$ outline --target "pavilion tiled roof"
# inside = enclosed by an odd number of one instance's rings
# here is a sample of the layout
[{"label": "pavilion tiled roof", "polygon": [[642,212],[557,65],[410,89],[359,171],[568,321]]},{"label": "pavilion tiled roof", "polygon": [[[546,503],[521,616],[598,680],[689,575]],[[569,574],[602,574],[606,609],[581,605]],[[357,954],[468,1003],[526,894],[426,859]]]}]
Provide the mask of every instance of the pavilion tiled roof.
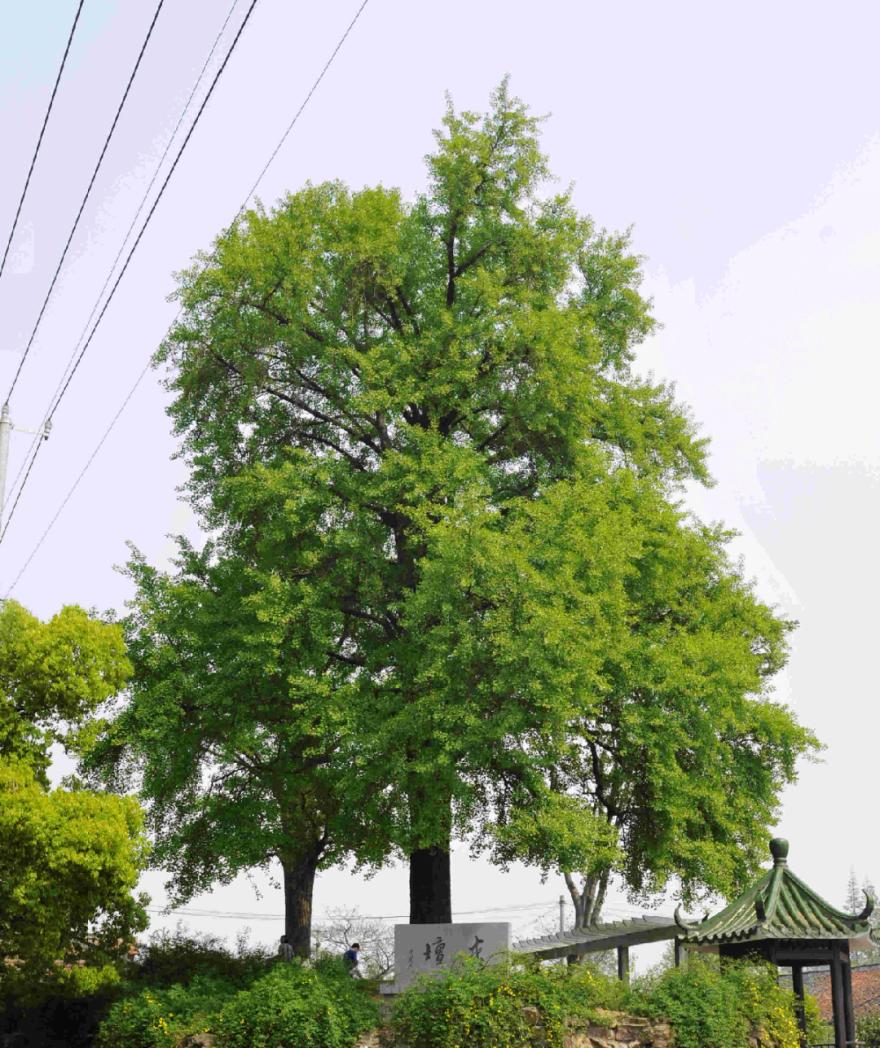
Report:
[{"label": "pavilion tiled roof", "polygon": [[769,843],[774,866],[742,895],[716,914],[699,923],[686,923],[676,910],[676,920],[684,934],[680,937],[686,945],[699,947],[741,942],[768,940],[798,940],[811,939],[860,941],[867,939],[871,927],[868,920],[875,901],[867,892],[866,908],[858,915],[847,914],[834,908],[796,876],[787,866],[788,842],[781,839],[775,839]]}]

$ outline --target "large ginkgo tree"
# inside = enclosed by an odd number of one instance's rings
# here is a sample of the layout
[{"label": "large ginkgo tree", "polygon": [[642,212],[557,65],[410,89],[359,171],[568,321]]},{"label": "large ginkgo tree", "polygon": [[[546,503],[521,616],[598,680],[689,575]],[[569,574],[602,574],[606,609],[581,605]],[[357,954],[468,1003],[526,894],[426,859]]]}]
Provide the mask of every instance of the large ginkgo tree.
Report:
[{"label": "large ginkgo tree", "polygon": [[[812,738],[768,692],[784,657],[787,625],[759,601],[725,553],[726,536],[689,519],[677,505],[685,481],[707,482],[704,442],[669,387],[636,374],[633,354],[653,325],[627,237],[603,233],[575,210],[568,192],[552,192],[535,120],[504,84],[485,115],[448,110],[427,163],[427,188],[410,201],[394,189],[309,185],[267,210],[250,210],[179,280],[181,315],[157,357],[168,370],[172,416],[190,472],[189,499],[214,537],[207,551],[182,550],[179,572],[161,578],[135,561],[138,594],[130,630],[136,681],[114,744],[143,768],[154,830],[211,867],[212,848],[237,867],[270,853],[307,874],[330,852],[374,860],[401,853],[409,863],[411,921],[451,919],[450,846],[457,837],[489,850],[501,863],[516,858],[587,875],[594,902],[615,869],[638,891],[678,873],[689,883],[721,887],[739,874],[732,852],[745,846],[745,865]],[[221,801],[254,813],[235,837],[208,817]],[[162,750],[177,731],[182,742],[162,780]],[[307,876],[288,899],[289,919],[312,889]],[[263,824],[266,848],[250,845]],[[260,770],[285,782],[271,790]],[[195,741],[200,722],[211,744]],[[160,731],[147,712],[160,709]]]}]

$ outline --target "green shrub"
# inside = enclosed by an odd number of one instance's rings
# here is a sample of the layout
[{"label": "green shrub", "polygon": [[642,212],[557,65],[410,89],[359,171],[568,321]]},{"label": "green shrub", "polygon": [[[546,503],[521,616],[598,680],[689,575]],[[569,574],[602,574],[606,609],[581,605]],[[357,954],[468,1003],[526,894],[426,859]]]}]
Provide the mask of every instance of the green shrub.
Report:
[{"label": "green shrub", "polygon": [[358,981],[352,979],[341,962],[335,960],[307,967],[297,962],[276,964],[271,970],[226,1003],[213,1027],[222,1048],[348,1048],[355,1044],[359,1034],[378,1024],[378,1008]]},{"label": "green shrub", "polygon": [[870,1015],[866,1016],[857,1022],[857,1036],[859,1040],[863,1042],[866,1048],[880,1048],[880,1013]]},{"label": "green shrub", "polygon": [[673,1024],[678,1048],[746,1048],[751,1035],[758,1032],[762,1044],[776,1048],[798,1048],[799,1042],[793,994],[778,985],[776,969],[768,965],[745,963],[718,963],[717,958],[691,957],[685,967],[666,971],[657,979],[642,982],[638,989],[645,1012]]},{"label": "green shrub", "polygon": [[[420,980],[397,1000],[392,1021],[396,1041],[410,1048],[500,1048],[525,1048],[536,1043],[556,1048],[564,1043],[566,1026],[577,1027],[589,1022],[602,1025],[605,1011],[621,1011],[669,1022],[674,1027],[677,1048],[746,1048],[755,1033],[766,1048],[799,1048],[793,995],[778,986],[775,968],[750,964],[719,964],[716,958],[694,958],[684,968],[670,970],[654,978],[636,982],[631,989],[585,965],[544,967],[516,962],[486,967],[472,961],[456,964],[448,974]],[[808,1001],[808,1017],[815,1021],[817,1009]]]},{"label": "green shrub", "polygon": [[186,987],[195,976],[210,976],[244,987],[268,969],[271,956],[264,948],[249,945],[245,936],[238,939],[234,950],[230,950],[220,938],[206,934],[192,934],[179,924],[174,931],[161,931],[153,934],[143,951],[143,959],[131,965],[127,974],[132,981],[154,987],[168,987],[178,984]]},{"label": "green shrub", "polygon": [[514,959],[509,963],[485,966],[471,959],[457,961],[447,974],[420,979],[397,1000],[391,1024],[396,1038],[410,1048],[493,1048],[530,1045],[539,1025],[544,1044],[551,1048],[563,1045],[566,1022],[601,1021],[598,1008],[628,1008],[634,999],[624,984],[608,978],[586,964],[569,967],[539,965]]},{"label": "green shrub", "polygon": [[212,1029],[213,1019],[227,1000],[239,991],[232,982],[212,976],[195,975],[187,986],[176,985],[166,988],[149,988],[114,1003],[100,1025],[94,1048],[174,1048],[191,1034]]}]

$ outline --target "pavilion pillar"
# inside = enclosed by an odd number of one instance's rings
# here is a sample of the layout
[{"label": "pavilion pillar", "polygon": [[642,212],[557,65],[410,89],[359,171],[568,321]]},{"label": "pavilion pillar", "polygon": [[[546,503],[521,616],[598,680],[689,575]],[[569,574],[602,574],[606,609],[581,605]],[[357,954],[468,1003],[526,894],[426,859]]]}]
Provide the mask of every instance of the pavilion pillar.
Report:
[{"label": "pavilion pillar", "polygon": [[674,964],[676,968],[680,967],[682,962],[682,944],[680,939],[676,938],[674,941]]},{"label": "pavilion pillar", "polygon": [[840,946],[843,990],[844,1021],[847,1043],[854,1043],[856,1039],[852,997],[852,976],[849,952],[849,944],[846,942]]},{"label": "pavilion pillar", "polygon": [[[834,942],[831,949],[832,955],[830,965],[834,1038],[835,1048],[847,1048],[847,1034],[846,1005],[844,989],[844,973],[839,942]],[[852,1021],[850,1017],[850,1026]]]},{"label": "pavilion pillar", "polygon": [[795,1006],[800,1033],[799,1039],[802,1048],[805,1048],[807,1041],[807,1031],[804,993],[803,964],[792,964],[792,978],[793,990],[796,997]]},{"label": "pavilion pillar", "polygon": [[629,983],[629,948],[626,946],[620,946],[617,950],[617,963],[618,979],[625,983]]}]

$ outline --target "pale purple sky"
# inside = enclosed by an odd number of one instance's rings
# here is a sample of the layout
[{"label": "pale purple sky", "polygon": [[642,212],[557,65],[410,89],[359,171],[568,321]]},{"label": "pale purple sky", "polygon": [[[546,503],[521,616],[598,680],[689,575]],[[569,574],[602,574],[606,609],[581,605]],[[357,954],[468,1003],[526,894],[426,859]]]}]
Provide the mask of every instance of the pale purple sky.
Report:
[{"label": "pale purple sky", "polygon": [[[543,140],[561,183],[574,182],[577,205],[609,229],[632,225],[662,329],[640,354],[643,368],[675,382],[711,441],[716,489],[691,493],[694,507],[743,531],[737,547],[764,595],[801,621],[780,692],[829,745],[823,763],[805,768],[800,785],[787,794],[780,830],[791,837],[793,868],[839,903],[849,869],[880,879],[880,849],[872,832],[876,754],[875,595],[880,581],[876,548],[879,448],[877,415],[880,142],[875,77],[880,8],[871,4],[743,3],[725,9],[699,2],[565,3],[372,0],[261,187],[266,202],[309,181],[339,177],[354,186],[379,182],[413,193],[424,184],[423,163],[449,89],[459,107],[480,109],[504,73],[536,112],[549,113]],[[0,593],[7,588],[173,316],[171,275],[229,221],[358,5],[354,0],[313,5],[261,0],[61,410],[0,553]],[[230,0],[168,0],[12,406],[14,422],[27,428],[38,423]],[[174,491],[182,478],[156,378],[151,373],[12,595],[43,616],[67,602],[122,608],[128,585],[114,570],[131,539],[154,561],[168,555],[167,533],[194,527]],[[0,282],[0,386],[8,385],[152,12],[154,0],[87,0],[7,271]],[[5,5],[0,36],[0,134],[0,239],[5,239],[74,10],[75,0],[43,0],[41,4]],[[468,860],[463,848],[456,861],[454,906],[460,911],[536,902],[551,910],[562,883],[519,868],[508,875]],[[342,871],[320,877],[315,909],[347,904],[375,914],[406,912],[406,874],[398,869],[365,882]],[[271,888],[259,902],[245,881],[192,904],[226,910],[280,912],[280,897]],[[247,922],[265,939],[278,933],[269,922],[197,920],[226,934]],[[14,477],[29,438],[16,433],[10,468]]]}]

